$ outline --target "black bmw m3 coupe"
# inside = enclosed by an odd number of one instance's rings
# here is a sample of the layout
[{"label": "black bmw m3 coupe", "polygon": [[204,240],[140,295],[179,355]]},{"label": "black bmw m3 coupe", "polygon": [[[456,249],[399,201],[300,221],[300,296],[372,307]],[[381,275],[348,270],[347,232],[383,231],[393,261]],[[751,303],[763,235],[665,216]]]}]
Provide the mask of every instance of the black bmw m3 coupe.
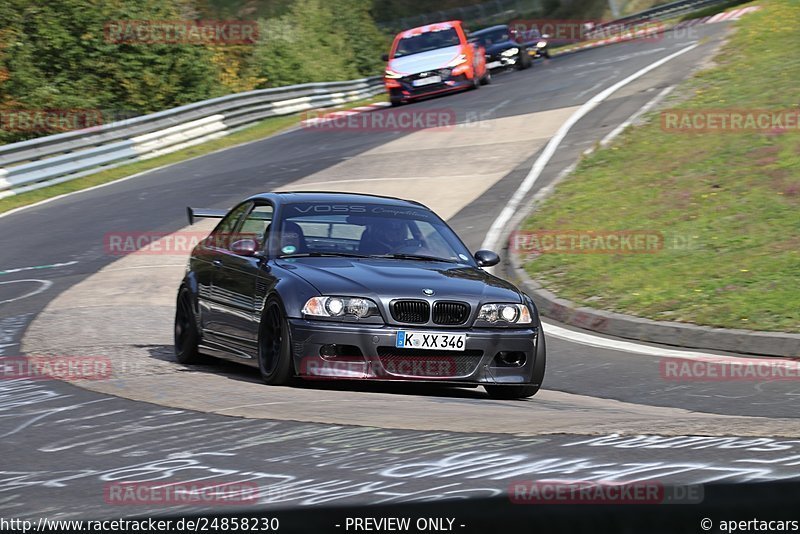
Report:
[{"label": "black bmw m3 coupe", "polygon": [[496,253],[481,250],[472,255],[451,228],[430,209],[416,202],[357,193],[266,193],[250,197],[227,212],[188,208],[190,222],[197,217],[222,218],[215,230],[194,249],[178,293],[175,326],[175,349],[179,361],[192,364],[210,355],[257,366],[266,384],[285,385],[297,379],[385,380],[483,386],[493,398],[527,398],[537,393],[544,377],[546,350],[540,319],[533,301],[514,285],[483,270],[500,262]]}]

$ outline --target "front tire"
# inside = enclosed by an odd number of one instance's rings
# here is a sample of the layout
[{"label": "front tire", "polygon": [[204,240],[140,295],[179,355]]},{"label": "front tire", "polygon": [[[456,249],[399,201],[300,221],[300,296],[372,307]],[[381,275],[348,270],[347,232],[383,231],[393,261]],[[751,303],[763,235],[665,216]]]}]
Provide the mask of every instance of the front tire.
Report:
[{"label": "front tire", "polygon": [[487,85],[491,83],[492,79],[491,71],[487,68],[485,73],[483,77],[481,78],[480,83],[482,85]]},{"label": "front tire", "polygon": [[479,89],[482,84],[481,80],[477,75],[477,74],[474,69],[473,71],[472,84],[470,88],[471,90],[475,90]]},{"label": "front tire", "polygon": [[183,286],[179,291],[176,306],[176,310],[174,328],[174,343],[176,359],[179,363],[186,364],[193,364],[205,362],[206,358],[199,353],[199,346],[200,336],[192,302],[191,293],[187,287]]},{"label": "front tire", "polygon": [[259,330],[258,349],[258,359],[259,369],[263,382],[269,385],[288,385],[293,377],[293,368],[289,327],[281,306],[277,299],[270,299],[265,307]]},{"label": "front tire", "polygon": [[401,106],[404,102],[401,92],[398,90],[390,90],[389,97],[390,103],[392,107],[396,107]]}]

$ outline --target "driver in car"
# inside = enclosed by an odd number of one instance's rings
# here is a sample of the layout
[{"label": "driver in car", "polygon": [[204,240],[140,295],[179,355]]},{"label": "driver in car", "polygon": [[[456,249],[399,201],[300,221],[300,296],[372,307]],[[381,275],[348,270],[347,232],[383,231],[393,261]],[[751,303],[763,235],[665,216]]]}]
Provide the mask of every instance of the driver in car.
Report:
[{"label": "driver in car", "polygon": [[407,244],[407,228],[405,223],[401,221],[389,219],[385,219],[374,225],[369,228],[369,254],[385,254],[396,253]]}]

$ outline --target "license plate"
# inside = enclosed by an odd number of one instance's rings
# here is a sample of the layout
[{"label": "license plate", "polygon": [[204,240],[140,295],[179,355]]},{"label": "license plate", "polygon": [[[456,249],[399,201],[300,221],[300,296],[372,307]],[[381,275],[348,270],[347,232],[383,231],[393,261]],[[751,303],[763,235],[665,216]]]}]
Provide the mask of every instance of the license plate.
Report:
[{"label": "license plate", "polygon": [[415,80],[412,81],[412,85],[416,87],[434,84],[441,82],[441,76],[436,75],[432,76]]},{"label": "license plate", "polygon": [[491,69],[500,67],[502,64],[502,62],[498,61],[494,61],[489,63],[485,66],[490,69]]},{"label": "license plate", "polygon": [[447,333],[398,331],[396,339],[396,348],[429,349],[456,351],[464,351],[466,343],[466,334],[453,334]]}]

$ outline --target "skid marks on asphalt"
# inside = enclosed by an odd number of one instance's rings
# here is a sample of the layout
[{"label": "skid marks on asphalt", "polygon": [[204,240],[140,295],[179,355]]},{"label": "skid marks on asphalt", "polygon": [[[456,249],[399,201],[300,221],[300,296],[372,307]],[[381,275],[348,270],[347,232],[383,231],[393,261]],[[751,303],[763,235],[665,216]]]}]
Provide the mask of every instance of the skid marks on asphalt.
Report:
[{"label": "skid marks on asphalt", "polygon": [[[625,435],[614,434],[594,436],[569,435],[526,437],[432,431],[421,432],[335,425],[232,419],[186,411],[139,406],[92,394],[63,394],[50,384],[22,380],[0,383],[0,436],[11,445],[0,478],[0,511],[33,516],[52,512],[53,498],[62,499],[57,518],[107,514],[109,505],[104,498],[108,485],[121,482],[164,485],[212,480],[256,485],[258,505],[317,505],[327,503],[395,503],[469,496],[503,495],[511,484],[524,480],[550,478],[596,481],[658,481],[665,484],[694,484],[722,481],[750,482],[800,478],[800,441],[773,437]],[[125,512],[150,513],[158,505],[126,506]],[[36,469],[10,467],[36,460]],[[172,513],[183,513],[196,507],[179,505]]]}]

